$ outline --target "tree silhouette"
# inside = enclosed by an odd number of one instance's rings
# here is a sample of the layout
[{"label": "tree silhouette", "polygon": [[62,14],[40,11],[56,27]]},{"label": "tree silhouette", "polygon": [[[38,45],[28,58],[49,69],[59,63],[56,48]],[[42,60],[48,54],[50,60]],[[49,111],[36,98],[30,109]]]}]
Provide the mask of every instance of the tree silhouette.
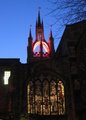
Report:
[{"label": "tree silhouette", "polygon": [[52,7],[50,10],[50,13],[48,14],[53,14],[56,19],[56,23],[59,19],[60,20],[62,21],[62,24],[69,24],[74,23],[79,21],[84,20],[86,19],[86,0],[55,0],[51,1],[53,0],[47,0],[51,3]]}]

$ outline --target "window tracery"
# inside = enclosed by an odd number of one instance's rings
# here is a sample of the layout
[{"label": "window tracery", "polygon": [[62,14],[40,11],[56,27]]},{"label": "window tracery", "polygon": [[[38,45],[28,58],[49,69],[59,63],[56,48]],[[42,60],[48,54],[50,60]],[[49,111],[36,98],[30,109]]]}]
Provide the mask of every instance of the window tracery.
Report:
[{"label": "window tracery", "polygon": [[33,82],[29,82],[28,87],[28,113],[43,115],[61,115],[65,114],[65,100],[64,89],[64,85],[62,81],[60,80],[55,80],[57,81],[53,80],[49,81],[48,80],[44,80],[42,81],[38,80],[34,82],[36,83],[34,85]]}]

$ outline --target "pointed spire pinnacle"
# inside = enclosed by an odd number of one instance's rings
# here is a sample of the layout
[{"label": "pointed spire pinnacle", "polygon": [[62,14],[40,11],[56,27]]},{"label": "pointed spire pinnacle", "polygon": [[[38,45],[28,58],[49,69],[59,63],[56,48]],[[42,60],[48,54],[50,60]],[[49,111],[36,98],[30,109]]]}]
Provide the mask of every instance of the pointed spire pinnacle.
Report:
[{"label": "pointed spire pinnacle", "polygon": [[29,37],[30,38],[32,38],[31,28],[31,24],[30,26]]},{"label": "pointed spire pinnacle", "polygon": [[52,30],[50,30],[50,37],[52,37]]},{"label": "pointed spire pinnacle", "polygon": [[50,33],[50,38],[53,38],[52,31],[52,26],[51,24]]},{"label": "pointed spire pinnacle", "polygon": [[40,8],[39,6],[38,17],[38,25],[41,25],[40,14]]},{"label": "pointed spire pinnacle", "polygon": [[42,19],[42,28],[44,26],[43,21]]},{"label": "pointed spire pinnacle", "polygon": [[36,28],[37,26],[37,19],[36,21]]}]

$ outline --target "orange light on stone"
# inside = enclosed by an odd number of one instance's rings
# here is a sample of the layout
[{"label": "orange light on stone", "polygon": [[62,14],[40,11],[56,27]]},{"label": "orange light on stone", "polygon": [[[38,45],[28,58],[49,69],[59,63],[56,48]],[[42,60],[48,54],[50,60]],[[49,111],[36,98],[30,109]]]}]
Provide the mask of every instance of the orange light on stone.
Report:
[{"label": "orange light on stone", "polygon": [[[46,42],[42,41],[42,45],[45,51],[49,54],[50,51],[48,46]],[[38,41],[34,44],[33,49],[33,53],[35,51],[36,47],[40,45],[41,43],[41,41]]]}]

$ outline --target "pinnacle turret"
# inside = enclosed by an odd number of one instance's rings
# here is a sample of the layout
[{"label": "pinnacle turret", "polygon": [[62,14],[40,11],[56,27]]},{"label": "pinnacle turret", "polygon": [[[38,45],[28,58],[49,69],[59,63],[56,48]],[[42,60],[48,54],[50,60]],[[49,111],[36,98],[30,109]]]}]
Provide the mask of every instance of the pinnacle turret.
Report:
[{"label": "pinnacle turret", "polygon": [[32,39],[31,27],[29,33],[29,38],[31,38]]},{"label": "pinnacle turret", "polygon": [[39,27],[41,24],[40,13],[40,11],[38,11],[38,23],[37,23]]},{"label": "pinnacle turret", "polygon": [[50,34],[49,38],[53,38],[52,31],[53,30],[50,30]]}]

